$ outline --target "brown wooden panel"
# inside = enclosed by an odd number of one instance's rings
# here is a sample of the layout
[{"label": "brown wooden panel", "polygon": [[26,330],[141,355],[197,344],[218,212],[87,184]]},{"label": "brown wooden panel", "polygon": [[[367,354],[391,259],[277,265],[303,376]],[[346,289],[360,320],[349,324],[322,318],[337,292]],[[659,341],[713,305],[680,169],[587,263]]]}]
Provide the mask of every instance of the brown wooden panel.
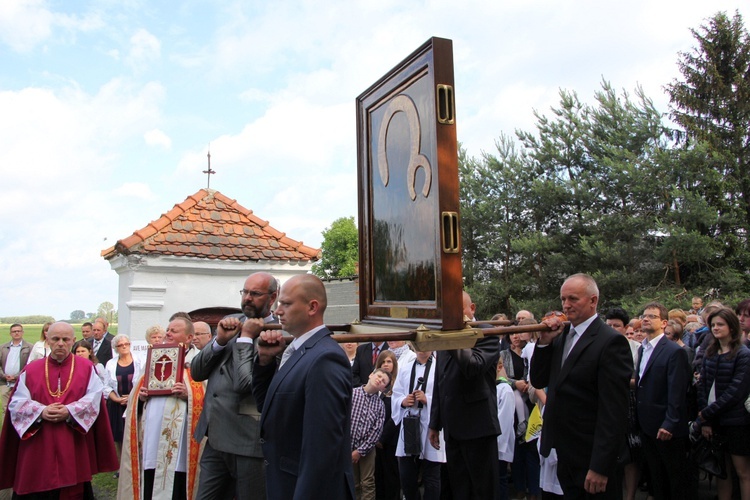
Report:
[{"label": "brown wooden panel", "polygon": [[418,324],[450,330],[463,328],[461,300],[462,280],[458,220],[458,179],[452,48],[451,40],[432,38],[357,98],[360,264],[360,316],[365,322],[411,326]]}]

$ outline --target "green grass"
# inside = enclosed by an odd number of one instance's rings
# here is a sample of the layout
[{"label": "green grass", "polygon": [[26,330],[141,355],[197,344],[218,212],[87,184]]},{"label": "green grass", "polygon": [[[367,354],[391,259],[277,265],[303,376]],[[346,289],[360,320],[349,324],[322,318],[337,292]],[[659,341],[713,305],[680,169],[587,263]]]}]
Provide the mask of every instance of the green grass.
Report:
[{"label": "green grass", "polygon": [[[32,344],[39,341],[43,324],[24,324],[24,339]],[[10,341],[10,328],[11,324],[4,324],[0,323],[0,344],[2,344]],[[76,337],[78,339],[82,338],[81,331],[82,322],[77,324],[72,324],[75,331]],[[111,324],[108,331],[114,335],[118,333],[118,324]]]},{"label": "green grass", "polygon": [[96,499],[99,500],[113,500],[117,497],[118,480],[114,477],[112,472],[105,473],[101,473],[93,476],[92,481],[92,485]]}]

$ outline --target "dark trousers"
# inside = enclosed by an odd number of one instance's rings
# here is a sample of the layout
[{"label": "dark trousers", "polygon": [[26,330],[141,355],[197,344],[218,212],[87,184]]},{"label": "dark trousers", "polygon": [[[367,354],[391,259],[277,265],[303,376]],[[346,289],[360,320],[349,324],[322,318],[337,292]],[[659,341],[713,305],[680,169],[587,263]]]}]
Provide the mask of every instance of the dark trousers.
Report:
[{"label": "dark trousers", "polygon": [[401,500],[400,492],[399,467],[398,461],[395,455],[396,451],[396,445],[385,445],[377,451],[375,469],[376,500]]},{"label": "dark trousers", "polygon": [[445,438],[447,466],[451,491],[453,499],[469,500],[473,499],[482,500],[493,500],[497,498],[498,484],[498,467],[494,466],[497,461],[497,443],[496,436],[488,436],[467,440],[457,440],[446,434]]},{"label": "dark trousers", "polygon": [[200,462],[201,470],[197,498],[204,500],[222,500],[230,498],[261,500],[266,499],[266,488],[263,462],[262,458],[237,455],[215,450],[207,440]]},{"label": "dark trousers", "polygon": [[[185,472],[175,472],[174,476],[172,500],[187,500],[187,476]],[[152,500],[155,475],[155,469],[144,469],[144,489],[143,496],[144,500]]]},{"label": "dark trousers", "polygon": [[680,500],[688,498],[688,487],[689,479],[687,475],[687,455],[686,438],[673,438],[664,442],[642,434],[642,445],[653,488],[654,498],[658,500]]},{"label": "dark trousers", "polygon": [[565,500],[573,499],[622,500],[622,472],[620,467],[607,476],[608,478],[605,492],[593,495],[586,492],[584,488],[586,476],[588,472],[588,468],[578,467],[572,467],[565,461],[559,458],[557,472],[558,479],[563,490]]},{"label": "dark trousers", "polygon": [[508,468],[509,462],[501,460],[498,460],[499,471],[498,476],[498,500],[508,500],[509,496],[508,487]]},{"label": "dark trousers", "polygon": [[515,490],[518,492],[528,493],[529,496],[537,496],[541,494],[540,481],[540,466],[539,455],[537,449],[537,441],[534,440],[530,442],[516,443],[512,468],[512,479]]},{"label": "dark trousers", "polygon": [[[420,459],[416,456],[410,456],[408,457],[398,457],[398,462],[402,492],[406,500],[419,500],[422,498],[425,500],[439,500],[441,487],[440,467],[441,463]],[[424,489],[424,496],[420,497],[418,481],[420,470]]]}]

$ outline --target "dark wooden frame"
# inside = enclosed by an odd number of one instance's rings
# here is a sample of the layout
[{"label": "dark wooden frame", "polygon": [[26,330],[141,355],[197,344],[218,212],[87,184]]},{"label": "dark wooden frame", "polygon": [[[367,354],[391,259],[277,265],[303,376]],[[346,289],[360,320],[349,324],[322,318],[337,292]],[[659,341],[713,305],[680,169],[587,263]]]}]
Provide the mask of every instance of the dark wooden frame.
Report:
[{"label": "dark wooden frame", "polygon": [[[461,255],[459,237],[458,152],[456,135],[452,43],[448,39],[431,38],[357,98],[358,173],[360,256],[360,318],[365,323],[411,327],[423,324],[432,329],[455,330],[463,328]],[[405,169],[411,200],[424,196],[424,208],[419,211],[426,230],[435,229],[427,237],[419,240],[434,251],[415,267],[411,265],[404,271],[376,262],[383,244],[375,236],[387,234],[386,249],[391,248],[395,225],[402,235],[416,213],[403,213],[403,224],[388,224],[396,218],[392,211],[378,221],[376,212],[386,213],[391,209],[381,209],[376,197],[386,198],[395,192],[389,183],[391,160],[382,162],[378,155],[387,158],[390,151],[402,160],[404,149],[409,149],[407,162],[394,163],[400,168]],[[408,145],[404,148],[404,134],[393,133],[395,142],[381,141],[390,131],[394,118],[399,111],[403,111],[408,123]],[[412,136],[415,110],[419,134],[416,147]],[[412,283],[425,284],[426,291],[410,287]],[[423,158],[415,170],[412,166],[414,157]],[[399,278],[403,280],[404,293],[398,293]],[[398,259],[398,252],[386,252],[389,258]],[[405,199],[404,208],[408,211],[410,204]],[[427,162],[432,175],[426,167],[419,167]],[[392,182],[404,182],[399,176]],[[393,128],[403,130],[403,124]],[[416,170],[419,181],[412,175]],[[413,254],[421,256],[428,252]],[[412,294],[405,298],[397,296]]]},{"label": "dark wooden frame", "polygon": [[[183,370],[185,362],[186,346],[181,343],[172,343],[168,344],[149,345],[145,368],[145,375],[146,379],[144,384],[150,396],[161,395],[171,395],[174,384],[183,381]],[[166,380],[161,381],[157,379],[155,372],[155,365],[156,361],[166,354],[171,358],[176,355],[174,370],[171,376]]]}]

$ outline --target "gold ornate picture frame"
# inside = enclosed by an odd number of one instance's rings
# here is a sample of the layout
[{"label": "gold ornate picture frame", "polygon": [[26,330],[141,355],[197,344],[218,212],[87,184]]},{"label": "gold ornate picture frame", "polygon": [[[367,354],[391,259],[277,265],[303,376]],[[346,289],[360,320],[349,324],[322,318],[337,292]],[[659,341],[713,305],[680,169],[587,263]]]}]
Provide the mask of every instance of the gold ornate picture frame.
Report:
[{"label": "gold ornate picture frame", "polygon": [[177,383],[183,381],[183,369],[185,361],[186,346],[181,343],[175,343],[173,344],[166,344],[150,345],[148,349],[146,368],[146,377],[145,386],[150,396],[159,395],[171,395],[173,386]]}]

